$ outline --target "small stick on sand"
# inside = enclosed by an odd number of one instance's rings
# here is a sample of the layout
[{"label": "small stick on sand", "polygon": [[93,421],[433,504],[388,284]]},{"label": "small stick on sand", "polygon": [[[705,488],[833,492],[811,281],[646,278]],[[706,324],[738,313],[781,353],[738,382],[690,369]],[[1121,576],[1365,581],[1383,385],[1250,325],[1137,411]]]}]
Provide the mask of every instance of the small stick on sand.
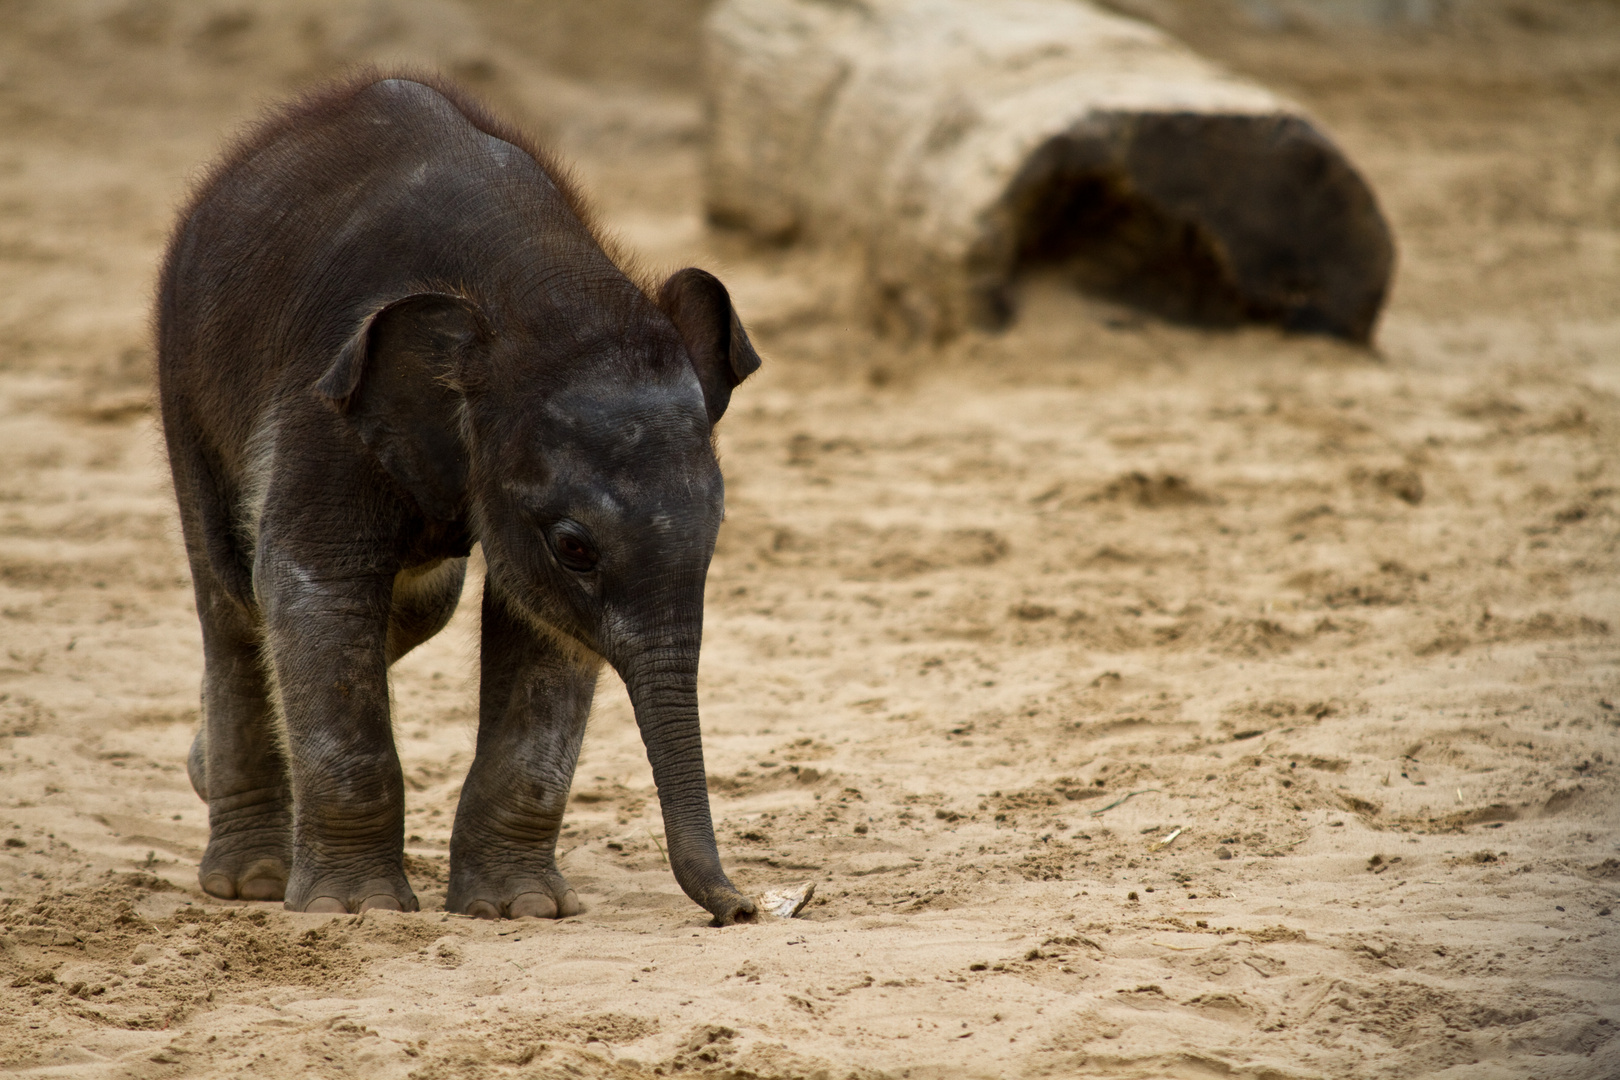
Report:
[{"label": "small stick on sand", "polygon": [[1097,816],[1123,804],[1131,798],[1141,794],[1158,792],[1160,789],[1141,789],[1143,790],[1133,791],[1097,810],[1090,812],[1090,816]]}]

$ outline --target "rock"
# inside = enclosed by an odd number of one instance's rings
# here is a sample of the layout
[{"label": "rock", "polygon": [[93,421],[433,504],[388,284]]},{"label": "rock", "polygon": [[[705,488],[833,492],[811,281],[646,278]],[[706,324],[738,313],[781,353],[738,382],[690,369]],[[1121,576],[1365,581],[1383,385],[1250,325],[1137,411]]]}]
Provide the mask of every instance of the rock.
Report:
[{"label": "rock", "polygon": [[870,304],[878,321],[913,335],[943,338],[969,325],[998,326],[1011,317],[1010,282],[1021,266],[1052,261],[1092,286],[1186,318],[1220,323],[1252,318],[1366,342],[1385,298],[1395,258],[1391,236],[1370,189],[1345,157],[1297,107],[1260,87],[1226,74],[1148,25],[1068,0],[721,0],[707,23],[705,64],[709,125],[705,199],[710,219],[771,240],[854,244],[864,260]]}]

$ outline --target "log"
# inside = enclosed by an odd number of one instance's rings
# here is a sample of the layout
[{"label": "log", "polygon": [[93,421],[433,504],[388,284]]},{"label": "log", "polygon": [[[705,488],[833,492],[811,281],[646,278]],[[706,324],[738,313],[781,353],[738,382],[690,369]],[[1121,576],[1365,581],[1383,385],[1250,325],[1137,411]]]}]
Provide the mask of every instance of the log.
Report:
[{"label": "log", "polygon": [[1366,343],[1386,295],[1394,262],[1393,240],[1372,191],[1344,155],[1298,107],[1203,60],[1155,28],[1072,0],[721,0],[706,22],[704,59],[708,125],[705,195],[709,219],[771,241],[853,242],[864,260],[869,303],[880,322],[937,341],[971,325],[1000,327],[1012,316],[1011,282],[1027,266],[1056,262],[1082,283],[1182,318],[1217,324],[1256,319]]}]

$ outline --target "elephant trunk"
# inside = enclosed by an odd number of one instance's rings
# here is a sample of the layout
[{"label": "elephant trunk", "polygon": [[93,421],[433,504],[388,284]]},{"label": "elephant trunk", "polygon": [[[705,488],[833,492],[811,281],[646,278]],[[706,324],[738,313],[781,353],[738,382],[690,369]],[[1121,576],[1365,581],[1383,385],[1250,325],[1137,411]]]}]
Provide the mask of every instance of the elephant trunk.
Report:
[{"label": "elephant trunk", "polygon": [[626,682],[653,773],[664,820],[668,858],[675,877],[685,893],[714,916],[714,926],[752,919],[756,905],[738,892],[721,868],[709,805],[697,699],[698,645],[694,642],[667,643],[642,650],[619,669]]}]

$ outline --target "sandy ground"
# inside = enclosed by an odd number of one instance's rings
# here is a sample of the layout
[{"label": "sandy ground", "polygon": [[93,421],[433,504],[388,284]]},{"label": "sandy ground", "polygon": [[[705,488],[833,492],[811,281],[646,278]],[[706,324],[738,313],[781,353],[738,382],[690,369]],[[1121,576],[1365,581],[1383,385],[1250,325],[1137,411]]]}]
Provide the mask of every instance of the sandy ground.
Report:
[{"label": "sandy ground", "polygon": [[[34,1076],[723,1077],[1620,1077],[1620,812],[1620,625],[1620,19],[1612,5],[1523,5],[1420,34],[1234,29],[1195,5],[1145,4],[1210,51],[1300,99],[1336,133],[1380,193],[1402,246],[1399,280],[1374,353],[1260,329],[1221,333],[1171,325],[1032,276],[1014,329],[925,350],[876,339],[855,321],[850,268],[834,253],[756,250],[701,225],[690,2],[638,22],[630,5],[197,3],[0,0],[0,1014],[0,1069]],[[148,387],[147,300],[163,236],[189,175],[258,104],[355,60],[391,55],[443,64],[552,137],[575,161],[608,220],[656,265],[696,261],[723,272],[769,361],[722,425],[730,514],[711,578],[702,688],[715,813],[726,865],[750,889],[813,880],[818,897],[800,920],[713,930],[662,861],[656,798],[621,685],[606,675],[577,780],[562,864],[589,908],[566,922],[480,923],[442,913],[448,831],[473,739],[476,603],[396,670],[397,729],[409,785],[409,862],[422,913],[329,918],[204,898],[195,882],[207,821],[182,766],[197,719],[198,633]]]}]

